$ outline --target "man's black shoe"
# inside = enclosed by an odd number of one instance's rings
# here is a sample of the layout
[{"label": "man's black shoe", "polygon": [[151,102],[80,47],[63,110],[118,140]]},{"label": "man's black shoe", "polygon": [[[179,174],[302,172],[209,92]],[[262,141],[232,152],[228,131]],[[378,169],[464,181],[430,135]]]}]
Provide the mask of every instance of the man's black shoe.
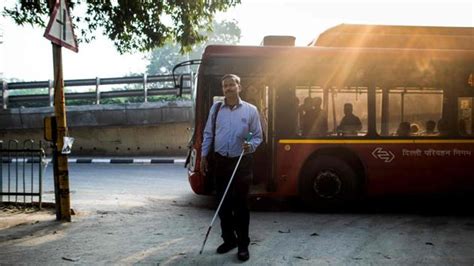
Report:
[{"label": "man's black shoe", "polygon": [[220,245],[217,249],[217,253],[222,254],[226,253],[233,249],[237,247],[237,244],[235,243],[230,243],[224,242],[224,243]]},{"label": "man's black shoe", "polygon": [[248,247],[239,247],[238,251],[237,256],[240,261],[247,261],[249,258],[249,254]]}]

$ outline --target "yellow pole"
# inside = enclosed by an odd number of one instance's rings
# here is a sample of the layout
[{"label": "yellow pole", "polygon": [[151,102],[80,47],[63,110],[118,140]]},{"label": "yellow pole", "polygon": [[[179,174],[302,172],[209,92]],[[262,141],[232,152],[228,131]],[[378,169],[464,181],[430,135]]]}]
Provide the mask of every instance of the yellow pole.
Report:
[{"label": "yellow pole", "polygon": [[53,44],[54,81],[54,106],[57,129],[57,136],[55,148],[56,156],[54,161],[55,165],[55,181],[57,181],[59,191],[55,194],[57,195],[56,203],[58,207],[55,209],[60,211],[57,215],[57,220],[71,222],[70,201],[69,179],[68,172],[68,160],[67,155],[61,153],[63,145],[63,137],[68,135],[66,119],[66,114],[63,75],[62,68],[62,55],[61,46]]},{"label": "yellow pole", "polygon": [[[54,75],[54,107],[56,123],[56,136],[53,155],[55,188],[56,216],[57,220],[71,222],[70,197],[69,181],[68,170],[68,160],[67,155],[62,154],[63,140],[64,136],[68,136],[66,117],[66,113],[62,64],[62,53],[61,46],[53,43],[52,44]],[[49,0],[51,14],[54,7],[55,0]]]}]

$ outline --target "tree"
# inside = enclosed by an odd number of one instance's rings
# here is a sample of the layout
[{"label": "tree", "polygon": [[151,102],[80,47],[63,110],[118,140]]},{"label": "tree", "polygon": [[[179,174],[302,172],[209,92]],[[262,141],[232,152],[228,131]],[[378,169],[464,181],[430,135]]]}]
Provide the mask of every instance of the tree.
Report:
[{"label": "tree", "polygon": [[[210,44],[236,44],[240,41],[241,31],[236,21],[222,21],[221,22],[213,21],[212,25],[213,31],[211,32],[207,32],[201,33],[207,37],[207,42],[194,45],[190,51],[182,54],[179,45],[170,42],[164,45],[163,47],[155,49],[150,53],[149,59],[149,63],[147,67],[147,73],[152,75],[161,74],[170,74],[174,65],[180,62],[192,59],[199,59],[201,56],[206,46]],[[186,68],[183,68],[177,71],[185,72]]]},{"label": "tree", "polygon": [[[135,0],[118,0],[114,1],[108,0],[93,1],[77,0],[68,0],[71,10],[85,10],[80,16],[72,12],[74,24],[80,35],[79,40],[87,42],[93,40],[96,32],[99,28],[103,29],[103,33],[111,39],[120,53],[139,51],[148,51],[161,46],[168,42],[173,41],[179,44],[182,52],[189,51],[192,46],[205,40],[205,36],[200,29],[212,30],[211,23],[215,12],[224,11],[240,2],[240,0],[155,0],[151,1]],[[19,0],[13,6],[4,8],[3,15],[11,17],[19,25],[29,24],[44,27],[49,19],[49,4],[55,3],[55,0]]]}]

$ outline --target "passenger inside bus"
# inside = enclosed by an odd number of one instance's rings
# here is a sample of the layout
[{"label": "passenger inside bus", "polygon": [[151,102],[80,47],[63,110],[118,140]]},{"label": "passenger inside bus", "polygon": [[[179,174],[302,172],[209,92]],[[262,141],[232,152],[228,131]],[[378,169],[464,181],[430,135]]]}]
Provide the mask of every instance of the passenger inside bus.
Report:
[{"label": "passenger inside bus", "polygon": [[419,128],[418,124],[414,123],[413,122],[410,126],[410,135],[414,136],[419,135]]},{"label": "passenger inside bus", "polygon": [[303,136],[305,136],[309,135],[309,133],[312,127],[312,124],[315,118],[315,112],[311,97],[310,98],[309,96],[304,99],[303,104],[299,106],[299,113],[301,132]]},{"label": "passenger inside bus", "polygon": [[462,120],[459,120],[459,124],[458,129],[459,129],[459,133],[461,136],[465,136],[469,135],[467,131],[466,125],[466,121],[464,119],[460,119]]},{"label": "passenger inside bus", "polygon": [[449,127],[447,122],[446,119],[441,118],[438,122],[438,123],[437,127],[440,135],[447,135],[449,132]]},{"label": "passenger inside bus", "polygon": [[399,126],[396,133],[398,136],[402,136],[404,137],[406,136],[410,136],[411,127],[409,122],[401,122],[399,125]]},{"label": "passenger inside bus", "polygon": [[340,123],[338,127],[337,128],[338,133],[344,135],[357,135],[358,132],[362,129],[362,125],[361,120],[357,116],[353,114],[353,106],[351,103],[347,103],[345,104],[344,105],[344,112],[345,116],[342,118]]},{"label": "passenger inside bus", "polygon": [[321,136],[326,134],[328,129],[327,124],[327,117],[324,112],[321,108],[322,100],[320,97],[310,98],[312,97],[306,97],[303,104],[299,107],[300,113],[300,124],[303,136]]},{"label": "passenger inside bus", "polygon": [[424,131],[423,135],[431,136],[429,135],[436,135],[435,130],[436,126],[436,122],[433,120],[428,120],[425,125],[425,133]]}]

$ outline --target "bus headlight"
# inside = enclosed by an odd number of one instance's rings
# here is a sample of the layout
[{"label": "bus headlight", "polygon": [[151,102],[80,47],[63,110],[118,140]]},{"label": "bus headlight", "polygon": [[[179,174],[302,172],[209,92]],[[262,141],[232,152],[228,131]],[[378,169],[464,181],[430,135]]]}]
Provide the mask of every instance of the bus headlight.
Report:
[{"label": "bus headlight", "polygon": [[189,170],[193,172],[195,171],[196,157],[197,152],[196,149],[193,148],[191,152],[189,167]]}]

